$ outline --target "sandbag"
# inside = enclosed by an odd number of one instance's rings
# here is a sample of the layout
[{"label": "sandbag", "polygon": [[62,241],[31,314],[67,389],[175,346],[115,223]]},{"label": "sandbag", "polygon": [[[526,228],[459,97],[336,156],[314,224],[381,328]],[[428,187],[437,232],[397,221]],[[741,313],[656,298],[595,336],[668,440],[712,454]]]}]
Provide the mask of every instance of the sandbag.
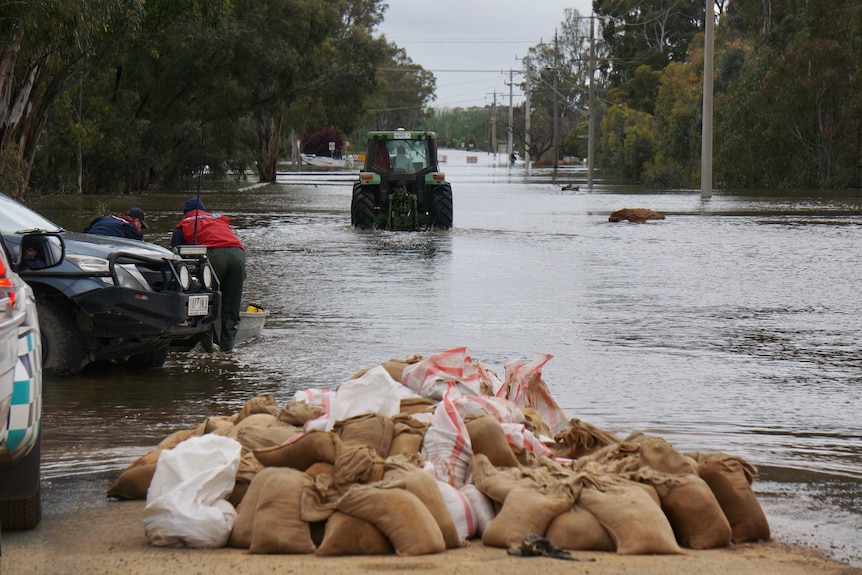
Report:
[{"label": "sandbag", "polygon": [[572,507],[573,499],[567,491],[560,489],[543,492],[530,485],[513,488],[508,494],[501,510],[483,533],[482,540],[485,545],[504,548],[517,547],[528,533],[544,536],[548,526],[555,517]]},{"label": "sandbag", "polygon": [[[457,530],[458,538],[461,542],[467,541],[475,535],[477,526],[476,514],[470,501],[461,489],[457,489],[446,482],[437,479],[436,482],[445,505]],[[450,546],[447,541],[447,548]]]},{"label": "sandbag", "polygon": [[276,468],[262,487],[254,514],[252,533],[249,552],[255,554],[308,554],[316,552],[316,548],[312,540],[309,524],[302,520],[300,502],[302,490],[313,481],[303,472],[290,468]]},{"label": "sandbag", "polygon": [[706,483],[714,494],[732,529],[731,542],[738,543],[761,540],[769,540],[771,534],[768,522],[749,482],[745,463],[738,458],[727,456],[703,459],[698,466],[698,474]]},{"label": "sandbag", "polygon": [[545,536],[553,543],[559,547],[569,550],[596,551],[615,551],[615,545],[612,537],[593,514],[579,504],[575,504],[574,506],[555,517],[548,526]]},{"label": "sandbag", "polygon": [[421,454],[434,466],[435,477],[446,481],[457,488],[465,484],[472,452],[468,431],[453,402],[458,393],[451,389],[438,404],[433,415],[431,427],[425,433]]},{"label": "sandbag", "polygon": [[339,386],[330,404],[329,419],[326,425],[326,430],[332,430],[337,422],[347,420],[353,417],[366,414],[378,414],[388,418],[400,412],[401,395],[405,392],[400,384],[391,378],[386,370],[380,366],[376,366],[357,378],[346,381]]},{"label": "sandbag", "polygon": [[244,497],[247,492],[251,482],[257,473],[264,468],[255,457],[251,451],[243,450],[238,469],[236,474],[234,487],[227,499],[234,507],[237,507]]},{"label": "sandbag", "polygon": [[394,431],[394,424],[391,418],[377,413],[366,413],[336,422],[332,428],[332,432],[338,434],[344,445],[352,444],[365,445],[374,449],[380,457],[385,458],[389,453]]},{"label": "sandbag", "polygon": [[265,483],[281,468],[269,467],[264,468],[253,476],[241,502],[236,506],[237,517],[229,538],[228,546],[234,548],[248,549],[250,547],[256,509]]},{"label": "sandbag", "polygon": [[303,427],[308,421],[315,419],[324,415],[324,408],[319,405],[314,405],[301,401],[293,401],[283,406],[277,415],[277,420],[282,423],[299,427]]},{"label": "sandbag", "polygon": [[404,489],[395,488],[387,489],[365,485],[354,485],[338,501],[337,510],[372,523],[376,527],[388,538],[399,556],[416,556],[443,552],[446,547],[442,533],[434,517],[417,496]]},{"label": "sandbag", "polygon": [[334,463],[341,441],[337,435],[331,432],[315,430],[307,433],[294,435],[283,445],[267,448],[253,450],[254,455],[263,466],[288,467],[303,471],[315,463],[320,462]]},{"label": "sandbag", "polygon": [[474,483],[478,489],[492,500],[502,504],[506,499],[510,491],[517,487],[533,485],[533,481],[525,477],[519,468],[498,468],[492,465],[485,454],[474,455],[471,461],[472,477]]},{"label": "sandbag", "polygon": [[386,536],[370,522],[352,516],[341,512],[334,512],[326,522],[324,536],[322,541],[316,552],[317,556],[383,555],[394,553],[394,548]]},{"label": "sandbag", "polygon": [[373,448],[365,445],[354,444],[352,445],[344,445],[340,448],[333,465],[334,471],[333,478],[336,485],[344,486],[355,483],[369,483],[381,480],[384,472],[384,461]]},{"label": "sandbag", "polygon": [[393,436],[389,451],[388,456],[393,456],[402,455],[410,457],[416,454],[420,451],[422,443],[425,433],[430,425],[430,423],[421,421],[407,414],[402,413],[392,417],[393,425]]},{"label": "sandbag", "polygon": [[204,423],[194,428],[181,430],[170,434],[157,445],[157,450],[168,450],[173,448],[182,442],[192,437],[199,437],[205,435],[206,425],[206,421]]},{"label": "sandbag", "polygon": [[554,439],[557,444],[565,445],[566,449],[554,452],[559,456],[576,459],[595,452],[604,447],[621,441],[619,437],[612,433],[603,430],[589,423],[576,419],[570,419],[567,428],[555,435]]},{"label": "sandbag", "polygon": [[271,394],[265,393],[249,399],[244,405],[236,419],[235,423],[237,424],[251,415],[256,414],[268,414],[276,417],[279,412],[279,408],[276,400]]},{"label": "sandbag", "polygon": [[504,429],[498,420],[490,414],[465,418],[465,424],[470,438],[473,454],[483,454],[488,457],[489,462],[496,467],[518,467],[518,461],[508,443]]},{"label": "sandbag", "polygon": [[475,484],[470,483],[462,486],[459,490],[469,502],[472,515],[474,518],[474,535],[481,538],[488,526],[493,520],[496,515],[493,502],[490,498],[479,490]]},{"label": "sandbag", "polygon": [[400,404],[400,414],[410,415],[418,413],[433,413],[435,406],[436,408],[437,401],[433,399],[422,397],[402,397]]},{"label": "sandbag", "polygon": [[480,395],[479,374],[464,346],[440,352],[404,367],[401,383],[421,396],[439,401],[451,390],[455,390],[456,394],[472,395],[476,396]]},{"label": "sandbag", "polygon": [[645,467],[632,476],[634,480],[652,485],[659,496],[661,507],[669,521],[681,546],[693,549],[706,549],[727,547],[731,540],[731,527],[718,502],[706,482],[694,474],[679,475],[665,474]]},{"label": "sandbag", "polygon": [[451,549],[460,547],[462,542],[458,529],[444,499],[437,480],[428,472],[417,468],[410,471],[399,471],[387,472],[386,477],[387,481],[383,486],[394,489],[403,488],[416,496],[430,512],[438,526],[443,537],[446,548]]},{"label": "sandbag", "polygon": [[[242,425],[236,426],[236,433],[227,436],[235,438],[242,444],[245,449],[252,450],[278,446],[282,445],[292,437],[302,432],[295,426],[275,422],[267,424]],[[248,421],[252,418],[249,418],[243,421]]]},{"label": "sandbag", "polygon": [[150,544],[157,546],[182,546],[212,548],[225,546],[237,515],[232,505],[225,499],[233,488],[240,459],[241,445],[233,439],[212,435],[188,438],[172,449],[162,451],[148,492],[144,515],[145,532]]},{"label": "sandbag", "polygon": [[[107,492],[107,496],[119,499],[130,500],[142,500],[146,499],[148,490],[157,466],[155,462],[150,463],[144,462],[135,462],[123,471],[109,488]],[[157,453],[162,452],[159,449]]]},{"label": "sandbag", "polygon": [[677,554],[682,552],[676,541],[672,527],[661,509],[642,488],[630,481],[603,476],[596,485],[586,486],[580,493],[580,503],[595,516],[612,537],[618,554],[623,555],[654,554]]},{"label": "sandbag", "polygon": [[648,466],[660,472],[683,475],[688,474],[697,474],[697,469],[690,458],[686,458],[664,439],[659,437],[645,434],[641,432],[633,432],[624,441],[636,444],[638,448],[640,466]]}]

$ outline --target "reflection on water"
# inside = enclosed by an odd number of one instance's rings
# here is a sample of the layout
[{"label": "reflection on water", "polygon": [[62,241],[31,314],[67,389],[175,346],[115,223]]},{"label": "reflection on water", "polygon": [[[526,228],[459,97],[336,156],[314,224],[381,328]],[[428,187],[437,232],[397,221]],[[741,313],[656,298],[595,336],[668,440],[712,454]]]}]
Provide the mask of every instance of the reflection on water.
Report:
[{"label": "reflection on water", "polygon": [[[353,230],[348,224],[352,177],[326,174],[283,175],[281,184],[237,193],[204,192],[207,208],[229,214],[248,250],[247,298],[271,311],[262,338],[225,358],[173,353],[165,369],[135,374],[114,371],[46,382],[45,467],[49,478],[119,469],[173,431],[198,424],[205,416],[235,412],[249,396],[266,392],[285,402],[300,388],[336,386],[359,370],[387,360],[468,345],[472,356],[502,375],[505,362],[542,352],[554,354],[543,375],[566,413],[624,435],[636,429],[664,436],[682,451],[723,451],[744,456],[764,471],[757,486],[776,536],[808,543],[862,564],[862,548],[853,533],[862,530],[862,437],[857,419],[862,401],[862,299],[857,296],[862,280],[862,201],[853,193],[718,192],[706,201],[695,191],[651,192],[598,182],[593,192],[586,191],[585,172],[564,170],[560,180],[581,185],[579,192],[564,191],[541,170],[527,182],[518,169],[459,166],[451,154],[447,174],[454,188],[455,228],[444,232],[402,233]],[[64,198],[37,205],[49,217],[71,229],[81,228],[107,203],[112,211],[126,211],[129,198]],[[133,198],[152,223],[147,239],[166,245],[186,194],[149,194]],[[668,219],[640,225],[607,223],[608,213],[624,207],[648,207],[665,213]]]}]

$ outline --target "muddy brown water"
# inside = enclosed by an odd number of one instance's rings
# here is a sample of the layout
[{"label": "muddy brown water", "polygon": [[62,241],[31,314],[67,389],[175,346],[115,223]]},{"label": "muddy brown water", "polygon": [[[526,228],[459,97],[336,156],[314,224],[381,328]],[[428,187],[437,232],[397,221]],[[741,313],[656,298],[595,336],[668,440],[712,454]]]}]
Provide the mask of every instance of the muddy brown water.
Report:
[{"label": "muddy brown water", "polygon": [[[224,357],[173,352],[164,369],[134,373],[97,369],[69,379],[45,378],[44,461],[46,517],[71,508],[104,505],[104,491],[122,468],[174,430],[193,426],[209,415],[234,413],[251,396],[269,392],[285,403],[301,388],[332,388],[358,371],[386,360],[468,346],[472,356],[501,375],[507,362],[540,352],[554,355],[544,370],[545,381],[567,414],[622,434],[638,429],[664,437],[681,451],[721,451],[743,456],[761,469],[755,487],[778,540],[817,547],[842,560],[862,566],[862,434],[859,415],[862,402],[862,200],[859,193],[718,191],[705,201],[697,190],[650,192],[599,178],[589,192],[583,168],[560,169],[556,183],[548,171],[537,170],[527,179],[522,168],[493,165],[494,156],[480,155],[477,164],[467,164],[462,154],[448,152],[445,168],[453,187],[456,226],[450,231],[409,233],[355,231],[349,226],[351,172],[284,173],[276,185],[229,192],[204,181],[201,196],[209,209],[229,214],[249,253],[246,300],[271,311],[261,338]],[[151,227],[146,239],[166,246],[186,194],[150,193],[141,196],[36,198],[32,205],[60,225],[77,230],[102,211],[122,212],[132,204],[145,208]],[[608,213],[624,207],[647,207],[666,214],[666,219],[645,224],[608,223]]]}]

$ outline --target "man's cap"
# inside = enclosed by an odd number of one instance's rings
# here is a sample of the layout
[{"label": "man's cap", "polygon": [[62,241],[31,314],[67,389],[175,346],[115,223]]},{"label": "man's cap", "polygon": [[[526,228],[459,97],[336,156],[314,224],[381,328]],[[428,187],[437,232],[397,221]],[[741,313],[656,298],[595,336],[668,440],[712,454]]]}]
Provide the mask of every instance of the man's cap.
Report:
[{"label": "man's cap", "polygon": [[190,198],[184,203],[183,213],[185,214],[191,211],[195,210],[199,210],[204,211],[205,209],[204,203],[198,198]]},{"label": "man's cap", "polygon": [[128,210],[127,214],[134,219],[140,219],[143,229],[148,229],[149,227],[146,221],[146,217],[144,212],[141,208],[133,207]]}]

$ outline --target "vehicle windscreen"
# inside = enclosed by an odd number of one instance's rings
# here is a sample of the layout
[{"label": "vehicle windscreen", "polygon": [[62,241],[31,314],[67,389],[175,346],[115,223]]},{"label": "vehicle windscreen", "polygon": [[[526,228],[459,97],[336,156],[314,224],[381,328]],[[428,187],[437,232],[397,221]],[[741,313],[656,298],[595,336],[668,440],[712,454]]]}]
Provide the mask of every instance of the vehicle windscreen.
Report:
[{"label": "vehicle windscreen", "polygon": [[0,193],[0,230],[6,233],[33,230],[58,231],[61,227],[5,195]]},{"label": "vehicle windscreen", "polygon": [[388,148],[390,169],[397,173],[414,173],[425,168],[429,165],[428,158],[428,148],[426,140],[390,140],[386,143]]}]

